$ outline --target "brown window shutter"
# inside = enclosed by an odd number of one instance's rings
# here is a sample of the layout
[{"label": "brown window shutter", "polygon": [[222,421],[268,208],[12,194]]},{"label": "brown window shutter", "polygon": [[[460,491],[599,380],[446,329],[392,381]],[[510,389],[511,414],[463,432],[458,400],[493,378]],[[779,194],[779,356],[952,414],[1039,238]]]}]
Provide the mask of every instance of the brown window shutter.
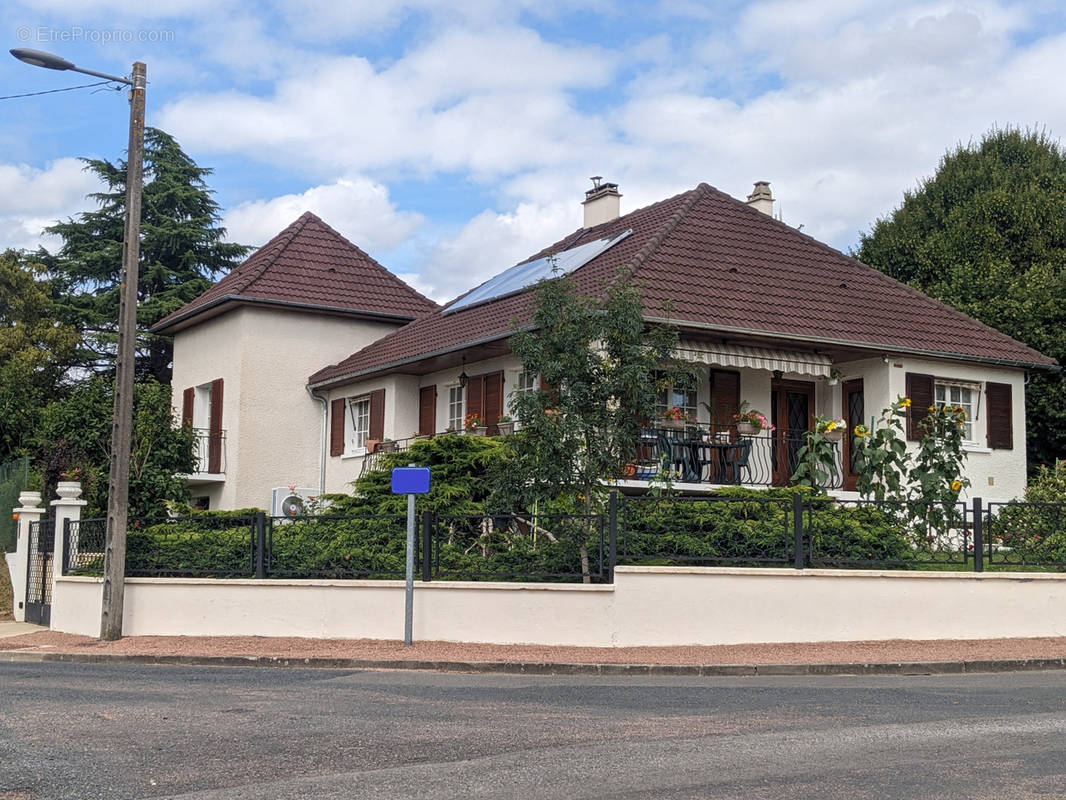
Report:
[{"label": "brown window shutter", "polygon": [[711,406],[713,410],[711,424],[727,426],[733,424],[733,415],[739,412],[740,402],[740,375],[736,372],[720,370],[711,370]]},{"label": "brown window shutter", "polygon": [[502,371],[486,374],[483,381],[483,417],[488,428],[487,434],[492,435],[498,434],[498,420],[503,412],[503,384],[504,376]]},{"label": "brown window shutter", "polygon": [[921,438],[919,424],[928,414],[928,408],[934,404],[934,376],[916,373],[906,373],[906,392],[911,401],[911,405],[907,419],[907,439],[915,442]]},{"label": "brown window shutter", "polygon": [[370,393],[370,413],[368,439],[372,439],[380,441],[384,439],[384,419],[385,389],[379,389]]},{"label": "brown window shutter", "polygon": [[483,424],[485,419],[484,406],[484,375],[474,376],[469,378],[465,391],[465,408],[467,417],[473,413],[477,413]]},{"label": "brown window shutter", "polygon": [[222,469],[223,430],[222,425],[223,395],[223,379],[219,378],[211,382],[210,397],[208,452],[208,472],[214,474],[220,473]]},{"label": "brown window shutter", "polygon": [[182,403],[182,414],[181,419],[183,427],[192,427],[194,415],[195,389],[192,387],[183,390]]},{"label": "brown window shutter", "polygon": [[343,455],[345,448],[345,413],[346,399],[338,398],[331,401],[330,406],[330,456],[337,456]]},{"label": "brown window shutter", "polygon": [[986,386],[987,446],[994,449],[1013,449],[1012,408],[1012,388],[1010,384],[988,382]]},{"label": "brown window shutter", "polygon": [[437,386],[421,387],[419,397],[419,424],[418,433],[421,435],[431,435],[435,434],[436,418]]}]

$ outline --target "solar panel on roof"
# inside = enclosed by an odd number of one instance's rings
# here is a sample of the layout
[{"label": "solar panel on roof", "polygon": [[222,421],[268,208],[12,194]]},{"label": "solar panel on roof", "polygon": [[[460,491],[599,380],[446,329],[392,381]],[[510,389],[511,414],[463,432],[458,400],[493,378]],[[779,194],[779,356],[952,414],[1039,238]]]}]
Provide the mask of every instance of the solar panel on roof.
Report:
[{"label": "solar panel on roof", "polygon": [[631,228],[616,235],[588,242],[552,255],[517,265],[492,278],[445,308],[441,314],[451,313],[519,292],[543,279],[568,274],[583,266],[633,233]]}]

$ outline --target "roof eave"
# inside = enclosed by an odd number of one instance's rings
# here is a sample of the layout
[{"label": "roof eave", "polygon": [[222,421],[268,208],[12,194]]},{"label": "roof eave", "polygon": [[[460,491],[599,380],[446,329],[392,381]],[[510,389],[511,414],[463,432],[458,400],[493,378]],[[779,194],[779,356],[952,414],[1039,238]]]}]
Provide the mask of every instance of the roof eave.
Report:
[{"label": "roof eave", "polygon": [[386,373],[397,368],[453,353],[457,353],[478,346],[509,338],[517,331],[511,330],[506,332],[493,334],[482,338],[465,342],[459,345],[452,346],[385,363],[343,374],[315,382],[308,382],[307,386],[312,391],[352,382],[361,378],[380,373]]},{"label": "roof eave", "polygon": [[220,313],[220,307],[227,304],[236,306],[251,305],[276,307],[291,310],[325,313],[342,316],[406,323],[415,320],[417,316],[409,314],[398,314],[331,306],[235,295],[224,295],[203,305],[190,310],[162,324],[158,323],[150,328],[148,332],[157,334],[169,331],[175,333],[194,324],[196,318],[213,311]]},{"label": "roof eave", "polygon": [[944,359],[962,360],[999,366],[1006,366],[1025,369],[1037,369],[1052,372],[1062,371],[1062,367],[1055,363],[1045,363],[1015,359],[996,358],[902,346],[827,337],[787,334],[779,332],[727,326],[649,316],[645,315],[645,321],[657,324],[670,324],[693,329],[729,333],[755,335],[792,342],[801,342],[831,346],[847,347],[870,351],[874,353],[895,353]]}]

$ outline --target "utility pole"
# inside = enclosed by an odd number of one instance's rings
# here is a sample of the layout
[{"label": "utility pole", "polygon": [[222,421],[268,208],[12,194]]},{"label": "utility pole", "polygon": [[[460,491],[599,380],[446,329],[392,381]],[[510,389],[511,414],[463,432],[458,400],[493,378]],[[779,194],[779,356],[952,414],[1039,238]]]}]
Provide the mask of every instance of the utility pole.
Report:
[{"label": "utility pole", "polygon": [[133,400],[136,345],[136,314],[137,310],[145,108],[146,64],[135,61],[132,70],[127,176],[126,214],[120,289],[119,324],[117,348],[105,547],[104,573],[100,639],[117,641],[122,635],[130,457],[132,448]]}]

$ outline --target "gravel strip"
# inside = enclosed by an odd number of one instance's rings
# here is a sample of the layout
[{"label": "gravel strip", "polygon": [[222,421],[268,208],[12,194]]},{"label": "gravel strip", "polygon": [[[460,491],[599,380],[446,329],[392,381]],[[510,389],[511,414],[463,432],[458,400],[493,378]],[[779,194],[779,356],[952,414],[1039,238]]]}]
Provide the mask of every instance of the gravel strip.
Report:
[{"label": "gravel strip", "polygon": [[81,654],[117,654],[151,656],[250,657],[291,659],[330,658],[378,661],[467,662],[509,662],[571,664],[737,665],[803,664],[992,661],[1066,658],[1066,637],[923,641],[905,640],[661,647],[606,648],[476,644],[441,642],[418,642],[409,648],[394,640],[350,640],[285,637],[207,637],[145,636],[127,637],[115,642],[103,642],[93,638],[48,631],[3,639],[0,650]]}]

